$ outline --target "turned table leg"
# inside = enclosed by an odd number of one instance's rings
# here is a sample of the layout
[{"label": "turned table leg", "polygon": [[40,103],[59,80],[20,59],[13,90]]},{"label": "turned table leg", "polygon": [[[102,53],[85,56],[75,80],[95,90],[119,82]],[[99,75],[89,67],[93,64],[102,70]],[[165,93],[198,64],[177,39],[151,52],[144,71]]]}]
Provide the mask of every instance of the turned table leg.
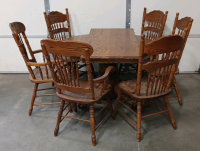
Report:
[{"label": "turned table leg", "polygon": [[114,89],[115,85],[116,85],[118,84],[120,80],[119,81],[118,70],[118,64],[116,63],[103,63],[99,64],[99,76],[102,76],[104,74],[107,67],[111,66],[115,67],[114,70],[111,71],[109,77],[108,83],[112,86],[112,89],[108,96],[109,96],[110,99],[114,99],[118,96],[117,95],[114,91]]}]

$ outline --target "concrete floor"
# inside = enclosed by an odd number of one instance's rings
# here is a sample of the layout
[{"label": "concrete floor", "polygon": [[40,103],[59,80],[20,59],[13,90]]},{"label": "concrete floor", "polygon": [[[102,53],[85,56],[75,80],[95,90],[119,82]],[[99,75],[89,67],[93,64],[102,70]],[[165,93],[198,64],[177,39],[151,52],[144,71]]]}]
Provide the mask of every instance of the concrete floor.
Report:
[{"label": "concrete floor", "polygon": [[[91,137],[90,124],[85,122],[68,119],[66,119],[61,123],[59,132],[57,137],[54,137],[53,133],[55,127],[59,105],[34,107],[32,117],[28,116],[28,111],[33,88],[33,84],[29,82],[27,74],[0,74],[0,151],[55,151],[59,150],[76,151],[96,151],[131,151],[135,150],[142,151],[194,151],[200,150],[200,74],[181,74],[176,76],[181,96],[183,100],[183,107],[180,107],[176,99],[177,98],[170,98],[170,103],[178,128],[177,130],[173,130],[168,118],[163,115],[159,115],[146,118],[142,121],[142,138],[141,142],[136,142],[136,130],[118,114],[116,120],[109,119],[96,131],[97,145],[93,148],[91,141]],[[56,96],[42,97],[36,99],[36,102],[49,102],[60,101]],[[88,107],[84,110],[80,110],[71,116],[81,117],[87,119],[89,118]],[[135,120],[135,118],[131,113],[124,109],[125,112]],[[147,109],[142,110],[146,112],[154,111],[154,108]],[[101,108],[96,104],[95,109],[99,110]],[[51,86],[50,84],[45,84],[40,87]],[[48,93],[54,92],[54,90],[47,90]],[[115,103],[113,99],[113,108]]]}]

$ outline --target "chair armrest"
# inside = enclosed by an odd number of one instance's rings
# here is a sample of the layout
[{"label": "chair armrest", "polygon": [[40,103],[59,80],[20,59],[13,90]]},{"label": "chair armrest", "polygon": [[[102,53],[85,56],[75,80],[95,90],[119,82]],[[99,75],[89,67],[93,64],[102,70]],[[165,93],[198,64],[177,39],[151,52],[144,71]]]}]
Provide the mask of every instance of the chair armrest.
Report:
[{"label": "chair armrest", "polygon": [[103,81],[108,77],[111,70],[115,68],[112,66],[110,66],[106,68],[104,75],[102,75],[102,76],[95,79],[93,79],[93,83],[99,83]]},{"label": "chair armrest", "polygon": [[32,52],[34,53],[33,54],[39,53],[44,51],[40,50],[36,50]]},{"label": "chair armrest", "polygon": [[31,62],[27,62],[26,65],[31,66],[45,66],[49,64],[47,63],[39,63]]}]

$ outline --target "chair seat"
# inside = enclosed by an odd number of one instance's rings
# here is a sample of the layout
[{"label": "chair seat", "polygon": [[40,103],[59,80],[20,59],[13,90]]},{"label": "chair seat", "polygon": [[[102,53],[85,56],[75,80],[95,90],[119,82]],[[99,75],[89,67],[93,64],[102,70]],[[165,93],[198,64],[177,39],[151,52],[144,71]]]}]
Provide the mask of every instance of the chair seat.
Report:
[{"label": "chair seat", "polygon": [[33,69],[33,72],[35,76],[35,79],[32,78],[31,74],[29,74],[29,80],[34,83],[46,83],[53,82],[53,81],[50,70],[48,70],[48,77],[47,79],[46,70],[44,66],[42,66],[40,67],[42,72],[43,78],[42,80],[40,73],[39,68],[37,68]]},{"label": "chair seat", "polygon": [[[107,95],[109,91],[110,93],[111,87],[111,85],[108,85],[108,89],[104,91],[105,92],[101,94],[101,85],[97,84],[94,84],[94,92],[95,98],[93,101],[91,98],[91,93],[75,93],[64,90],[61,90],[61,94],[57,93],[59,92],[56,93],[58,97],[62,100],[69,101],[69,102],[73,102],[81,104],[91,104],[96,103],[106,95]],[[80,84],[80,87],[85,88],[89,88],[89,86],[88,81],[79,80]]]},{"label": "chair seat", "polygon": [[[171,88],[162,93],[159,93],[159,95],[155,94],[156,95],[150,95],[146,96],[147,85],[146,82],[147,84],[147,79],[142,79],[141,84],[140,96],[138,96],[135,94],[136,90],[136,80],[130,80],[121,82],[118,84],[119,88],[131,96],[135,98],[144,99],[157,97],[165,95],[169,93],[170,91],[171,93]],[[149,92],[150,90],[150,85],[149,87]],[[158,87],[157,88],[158,90]]]}]

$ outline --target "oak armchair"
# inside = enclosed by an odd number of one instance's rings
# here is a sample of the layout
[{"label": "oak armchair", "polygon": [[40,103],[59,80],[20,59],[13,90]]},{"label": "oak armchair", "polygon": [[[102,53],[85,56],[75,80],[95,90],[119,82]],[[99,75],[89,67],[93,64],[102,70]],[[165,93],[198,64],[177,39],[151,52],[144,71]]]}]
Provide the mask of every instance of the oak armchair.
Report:
[{"label": "oak armchair", "polygon": [[[179,19],[178,20],[179,14],[180,13],[176,13],[176,15],[173,28],[172,33],[172,35],[179,35],[183,37],[184,37],[184,33],[185,35],[185,40],[184,47],[182,49],[180,56],[180,58],[181,59],[185,45],[186,45],[187,39],[189,35],[193,21],[194,20],[190,17],[186,17]],[[175,90],[176,94],[175,98],[176,96],[178,99],[179,105],[181,106],[183,105],[181,97],[179,91],[176,80],[175,76],[174,75],[172,85]],[[178,65],[179,65],[180,60],[179,61],[177,65],[177,69],[175,73],[175,75],[178,75],[179,73]],[[183,30],[187,29],[187,31],[186,32]]]},{"label": "oak armchair", "polygon": [[[106,70],[104,75],[96,79],[92,79],[90,60],[90,56],[91,56],[93,52],[93,48],[88,44],[80,42],[57,41],[53,40],[42,40],[41,44],[43,51],[48,63],[55,85],[57,89],[57,95],[62,101],[60,105],[60,109],[58,115],[56,127],[54,133],[55,136],[57,136],[59,130],[59,126],[61,122],[64,118],[69,118],[86,122],[90,123],[91,127],[92,135],[92,143],[95,147],[96,143],[96,139],[95,132],[100,125],[111,115],[113,118],[113,111],[111,103],[108,94],[111,90],[111,86],[108,83],[109,74],[113,67],[109,66]],[[90,108],[90,120],[81,119],[74,117],[68,116],[69,111],[63,116],[63,112],[70,104],[76,113],[77,109],[77,104],[89,104]],[[76,62],[82,58],[80,57],[84,57],[86,61],[87,72],[87,76],[88,80],[81,80],[79,77],[79,69]],[[95,120],[107,106],[110,110],[100,123],[95,127]],[[94,104],[96,103],[106,105],[94,116]],[[52,54],[55,62],[55,69],[50,60],[49,53]],[[107,103],[100,101],[104,98],[107,98]],[[75,63],[73,67],[73,60],[75,60],[76,64]],[[71,64],[71,66],[68,65]]]},{"label": "oak armchair", "polygon": [[[137,141],[141,141],[141,119],[155,115],[159,114],[164,113],[170,118],[172,126],[175,130],[177,128],[168,99],[167,94],[171,93],[171,84],[176,69],[176,65],[179,61],[182,48],[184,45],[185,38],[178,35],[173,35],[159,38],[148,44],[145,44],[145,36],[143,33],[141,36],[140,50],[139,52],[140,56],[138,66],[137,80],[132,80],[124,81],[118,84],[119,88],[118,95],[114,111],[114,117],[118,113],[121,115],[137,128],[136,137],[137,135]],[[161,112],[154,113],[147,115],[142,116],[142,110],[141,112],[142,105],[147,101],[155,105]],[[137,103],[137,113],[131,109],[128,105],[125,104],[123,100],[121,100],[122,96],[122,93],[129,96],[132,100],[132,101]],[[128,118],[123,112],[119,110],[119,105],[122,105],[132,112],[133,114],[137,116],[137,124]],[[143,60],[144,54],[150,55],[150,60],[144,64]],[[162,107],[155,102],[158,97],[164,97],[164,102],[158,100]],[[142,77],[142,71],[144,70],[148,71],[148,77]],[[164,106],[167,109],[163,109]],[[159,59],[159,54],[161,56]],[[154,60],[154,55],[156,57]]]},{"label": "oak armchair", "polygon": [[[43,56],[42,50],[40,50],[32,51],[32,49],[26,36],[25,31],[26,29],[23,23],[19,22],[14,22],[9,24],[10,28],[12,32],[13,37],[19,49],[27,67],[30,74],[29,75],[29,80],[36,85],[34,85],[34,87],[31,102],[29,112],[29,116],[31,116],[33,108],[33,106],[49,105],[54,104],[59,104],[60,102],[49,103],[39,104],[35,104],[35,99],[36,97],[45,96],[51,96],[56,94],[52,94],[36,95],[37,91],[53,89],[56,89],[54,88],[38,89],[39,84],[48,83],[53,83],[53,79],[52,78],[49,70],[47,66],[47,63],[43,57],[44,61],[45,62],[39,63],[37,62],[35,56],[33,56],[37,53],[41,53]],[[30,55],[30,58],[28,54],[28,52]],[[27,50],[28,47],[28,51]]]}]

